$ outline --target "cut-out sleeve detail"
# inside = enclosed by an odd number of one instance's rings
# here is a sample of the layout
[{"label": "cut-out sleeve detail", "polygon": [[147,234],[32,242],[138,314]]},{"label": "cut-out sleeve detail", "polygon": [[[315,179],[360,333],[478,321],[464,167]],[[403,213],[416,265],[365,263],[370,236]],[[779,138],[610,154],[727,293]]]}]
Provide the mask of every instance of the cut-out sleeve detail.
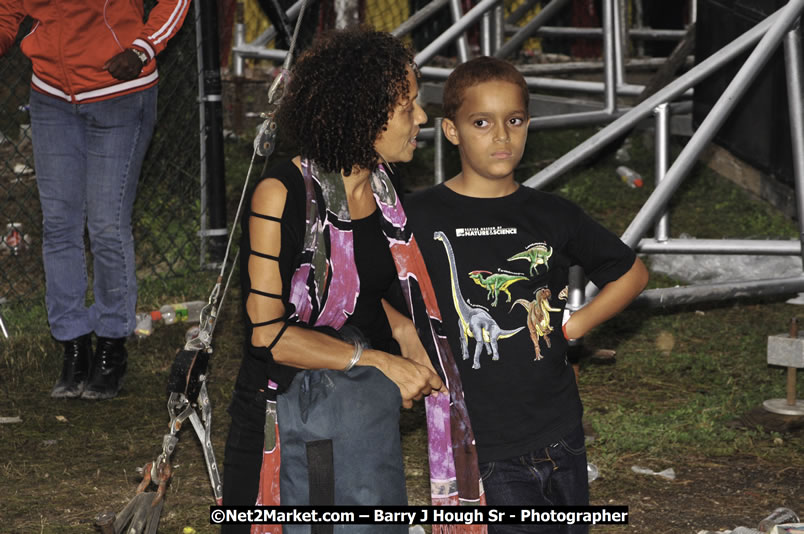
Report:
[{"label": "cut-out sleeve detail", "polygon": [[252,211],[251,210],[250,215],[250,216],[259,218],[271,221],[282,223],[282,219],[274,216],[263,214]]},{"label": "cut-out sleeve detail", "polygon": [[277,261],[277,262],[281,259],[277,256],[271,255],[251,250],[250,253],[251,255],[270,260]]},{"label": "cut-out sleeve detail", "polygon": [[282,295],[271,293],[265,292],[252,288],[248,290],[251,293],[270,298],[281,299]]},{"label": "cut-out sleeve detail", "polygon": [[255,328],[277,323],[282,321],[286,319],[285,318],[281,316],[274,319],[257,323],[252,323],[252,325],[251,326]]},{"label": "cut-out sleeve detail", "polygon": [[[286,321],[285,321],[279,331],[276,335],[273,340],[267,348],[270,352],[273,348],[278,342],[286,330],[288,326],[288,322]],[[280,318],[280,320],[284,320],[284,318]]]}]

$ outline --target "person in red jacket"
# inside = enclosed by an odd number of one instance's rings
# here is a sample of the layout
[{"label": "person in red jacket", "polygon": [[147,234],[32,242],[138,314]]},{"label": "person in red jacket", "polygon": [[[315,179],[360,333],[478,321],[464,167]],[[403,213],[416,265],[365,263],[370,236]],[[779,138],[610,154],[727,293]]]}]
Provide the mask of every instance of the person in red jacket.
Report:
[{"label": "person in red jacket", "polygon": [[[27,15],[33,19],[33,27],[20,44],[22,51],[32,62],[30,109],[36,177],[43,214],[43,257],[46,279],[46,306],[52,336],[64,345],[62,372],[50,395],[55,398],[107,399],[118,395],[128,360],[124,339],[134,331],[137,290],[131,217],[141,166],[155,126],[158,76],[155,57],[182,26],[190,0],[161,0],[150,12],[145,23],[143,0],[118,1],[102,0],[3,0],[0,4],[0,57],[13,46],[21,22]],[[88,280],[84,242],[85,227],[88,232],[93,262],[93,304],[85,305]],[[93,353],[92,332],[98,339]]]}]

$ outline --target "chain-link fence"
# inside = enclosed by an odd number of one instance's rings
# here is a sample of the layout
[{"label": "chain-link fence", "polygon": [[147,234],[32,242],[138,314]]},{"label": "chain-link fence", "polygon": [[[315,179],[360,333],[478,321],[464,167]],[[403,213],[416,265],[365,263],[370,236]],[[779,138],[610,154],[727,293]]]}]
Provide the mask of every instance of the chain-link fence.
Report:
[{"label": "chain-link fence", "polygon": [[[143,166],[133,218],[138,279],[164,278],[199,270],[205,259],[201,257],[202,246],[198,235],[202,208],[200,201],[200,155],[198,89],[199,80],[197,60],[196,11],[191,7],[183,26],[157,60],[160,74],[157,127]],[[41,297],[44,284],[41,251],[42,218],[38,195],[27,105],[30,91],[31,64],[16,46],[0,60],[0,229],[3,233],[3,241],[0,245],[0,301]],[[27,33],[31,21],[26,21],[19,32],[18,41]]]}]

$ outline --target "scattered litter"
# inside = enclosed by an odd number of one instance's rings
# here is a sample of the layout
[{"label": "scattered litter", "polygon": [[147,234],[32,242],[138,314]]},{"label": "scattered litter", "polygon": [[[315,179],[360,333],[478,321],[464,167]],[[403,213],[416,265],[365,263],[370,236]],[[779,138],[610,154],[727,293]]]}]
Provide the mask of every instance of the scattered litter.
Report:
[{"label": "scattered litter", "polygon": [[632,471],[638,474],[653,475],[659,476],[669,480],[674,480],[676,476],[673,468],[670,468],[657,472],[653,470],[634,465],[631,468]]},{"label": "scattered litter", "polygon": [[619,176],[622,181],[631,188],[635,188],[642,187],[643,183],[643,180],[640,174],[626,166],[620,166],[616,168],[616,172]]},{"label": "scattered litter", "polygon": [[798,515],[791,509],[784,507],[777,507],[774,511],[759,523],[758,528],[761,532],[768,532],[772,530],[774,526],[778,525],[798,523],[799,519]]},{"label": "scattered litter", "polygon": [[791,304],[800,305],[804,304],[804,293],[799,293],[797,296],[790,299],[786,301],[786,303]]},{"label": "scattered litter", "polygon": [[[802,257],[786,256],[774,256],[719,254],[655,254],[650,256],[651,271],[667,275],[686,283],[696,284],[726,282],[800,276],[802,272]],[[800,303],[804,305],[804,294],[800,294]],[[688,235],[682,234],[679,238],[690,239]]]},{"label": "scattered litter", "polygon": [[609,349],[597,349],[592,352],[590,358],[590,362],[599,365],[610,365],[616,363],[616,351]]},{"label": "scattered litter", "polygon": [[196,534],[197,531],[192,527],[190,526],[185,526],[182,531],[182,534]]},{"label": "scattered litter", "polygon": [[61,415],[56,415],[55,418],[58,422],[62,422],[64,423],[68,422],[67,418],[65,416]]},{"label": "scattered litter", "polygon": [[769,534],[804,534],[804,523],[795,523],[793,524],[789,524],[777,525],[771,530]]},{"label": "scattered litter", "polygon": [[59,441],[55,439],[51,439],[49,440],[44,440],[42,443],[42,445],[46,447],[54,445]]},{"label": "scattered litter", "polygon": [[22,419],[18,416],[8,416],[4,417],[0,416],[0,424],[5,424],[22,423]]},{"label": "scattered litter", "polygon": [[588,481],[590,483],[597,479],[599,476],[599,470],[597,466],[591,463],[587,463],[587,467]]},{"label": "scattered litter", "polygon": [[623,163],[627,162],[631,160],[631,139],[627,138],[623,143],[621,147],[616,151],[615,156],[616,161]]},{"label": "scattered litter", "polygon": [[661,331],[657,336],[655,341],[656,347],[663,355],[669,355],[672,351],[675,345],[675,336],[671,332],[667,331]]},{"label": "scattered litter", "polygon": [[18,175],[29,175],[34,174],[34,169],[26,164],[22,163],[16,163],[13,168],[13,172]]},{"label": "scattered litter", "polygon": [[719,531],[700,530],[697,534],[763,534],[756,529],[740,526],[733,530]]}]

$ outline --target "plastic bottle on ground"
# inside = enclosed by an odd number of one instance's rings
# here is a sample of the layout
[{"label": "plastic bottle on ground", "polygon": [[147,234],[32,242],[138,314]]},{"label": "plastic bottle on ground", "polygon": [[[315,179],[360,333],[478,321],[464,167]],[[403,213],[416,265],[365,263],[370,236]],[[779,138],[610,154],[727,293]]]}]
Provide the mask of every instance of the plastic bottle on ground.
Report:
[{"label": "plastic bottle on ground", "polygon": [[790,523],[799,523],[799,516],[791,509],[783,507],[778,507],[771,514],[760,522],[757,529],[761,532],[766,533],[771,531],[775,525]]},{"label": "plastic bottle on ground", "polygon": [[599,478],[599,470],[596,465],[591,463],[587,463],[588,484]]},{"label": "plastic bottle on ground", "polygon": [[635,171],[625,166],[620,166],[616,168],[616,172],[620,177],[623,182],[627,185],[632,188],[642,187],[643,183],[642,177]]},{"label": "plastic bottle on ground", "polygon": [[153,331],[153,324],[152,315],[149,313],[137,313],[135,317],[136,317],[136,324],[134,332],[137,338],[141,338],[146,337],[151,335]]},{"label": "plastic bottle on ground", "polygon": [[176,322],[200,322],[200,312],[207,303],[203,301],[190,301],[174,304],[163,305],[158,312],[153,312],[151,317],[155,320],[161,319],[166,324],[172,324]]}]

